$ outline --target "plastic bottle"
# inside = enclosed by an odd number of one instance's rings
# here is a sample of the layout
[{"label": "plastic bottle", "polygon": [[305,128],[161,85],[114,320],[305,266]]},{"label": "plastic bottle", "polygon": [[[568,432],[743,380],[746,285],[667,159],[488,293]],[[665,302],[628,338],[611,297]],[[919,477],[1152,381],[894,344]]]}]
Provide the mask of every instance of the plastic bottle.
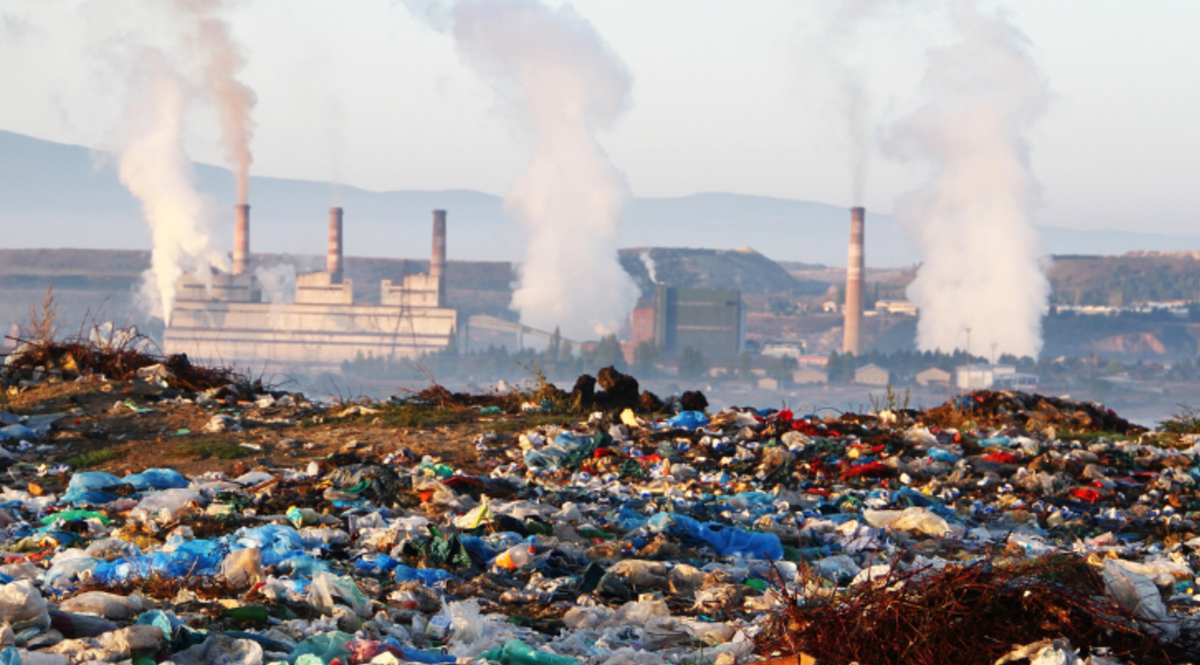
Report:
[{"label": "plastic bottle", "polygon": [[519,569],[529,564],[534,559],[534,552],[531,546],[525,543],[512,547],[499,555],[494,562],[497,567],[513,570]]}]

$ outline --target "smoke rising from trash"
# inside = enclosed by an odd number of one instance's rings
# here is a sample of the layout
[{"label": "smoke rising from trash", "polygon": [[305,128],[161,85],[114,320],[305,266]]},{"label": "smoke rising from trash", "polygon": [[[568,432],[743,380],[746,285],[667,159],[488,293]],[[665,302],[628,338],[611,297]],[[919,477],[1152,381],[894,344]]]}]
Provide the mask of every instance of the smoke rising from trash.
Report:
[{"label": "smoke rising from trash", "polygon": [[[615,332],[628,316],[636,296],[635,284],[618,263],[616,232],[621,209],[629,194],[627,185],[595,138],[598,131],[610,129],[629,105],[631,78],[625,66],[586,19],[568,3],[554,9],[539,0],[461,0],[452,7],[449,29],[462,59],[488,81],[526,136],[533,154],[530,163],[506,196],[506,208],[519,217],[530,233],[512,305],[526,325],[547,329],[561,328],[563,335],[580,339]],[[445,16],[432,16],[432,24],[445,26]]]},{"label": "smoke rising from trash", "polygon": [[925,185],[898,200],[895,215],[923,248],[923,263],[907,294],[921,309],[916,340],[921,351],[965,349],[976,354],[994,348],[997,352],[1036,357],[1042,345],[1041,319],[1050,288],[1043,271],[1039,239],[1030,219],[1030,208],[1038,200],[1039,188],[1030,166],[1029,130],[1048,110],[1049,86],[1028,52],[1028,41],[1002,10],[985,10],[972,0],[951,3],[950,16],[958,41],[949,46],[930,50],[923,85],[924,105],[891,128],[891,147],[898,157],[928,162],[932,171]]}]

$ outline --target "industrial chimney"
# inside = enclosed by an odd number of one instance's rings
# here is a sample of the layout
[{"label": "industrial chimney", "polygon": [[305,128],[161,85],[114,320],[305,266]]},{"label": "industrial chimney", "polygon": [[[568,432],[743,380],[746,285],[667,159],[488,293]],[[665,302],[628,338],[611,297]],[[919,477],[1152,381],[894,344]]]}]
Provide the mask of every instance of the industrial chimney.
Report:
[{"label": "industrial chimney", "polygon": [[865,207],[852,207],[851,212],[850,238],[845,292],[843,353],[852,353],[858,356],[861,352],[861,328],[863,309],[863,298],[865,271],[864,229]]},{"label": "industrial chimney", "polygon": [[330,284],[341,284],[343,276],[343,209],[339,207],[331,207],[329,219],[329,236],[327,258],[327,271],[330,275]]},{"label": "industrial chimney", "polygon": [[436,280],[437,296],[437,307],[444,307],[446,251],[446,210],[433,210],[432,254],[430,264],[430,276]]},{"label": "industrial chimney", "polygon": [[234,235],[233,260],[232,274],[239,275],[246,271],[249,254],[249,204],[239,204],[235,206],[236,217]]}]

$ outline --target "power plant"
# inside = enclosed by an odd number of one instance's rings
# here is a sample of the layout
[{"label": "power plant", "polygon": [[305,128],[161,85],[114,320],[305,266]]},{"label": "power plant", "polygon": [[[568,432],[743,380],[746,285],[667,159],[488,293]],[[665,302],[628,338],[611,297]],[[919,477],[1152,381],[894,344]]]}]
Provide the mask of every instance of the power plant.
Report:
[{"label": "power plant", "polygon": [[861,328],[863,313],[863,300],[865,273],[865,254],[864,241],[865,207],[851,207],[850,239],[845,289],[843,353],[861,354]]},{"label": "power plant", "polygon": [[266,359],[285,368],[302,366],[310,370],[334,370],[355,357],[412,358],[448,347],[458,328],[458,310],[445,307],[446,211],[434,210],[431,274],[406,275],[399,285],[387,280],[381,281],[379,304],[354,303],[353,281],[344,277],[343,208],[331,208],[325,271],[297,274],[291,302],[263,302],[261,281],[253,274],[249,243],[249,205],[237,205],[232,274],[186,275],[178,281],[178,295],[171,321],[164,333],[164,351],[169,354],[184,353],[195,360],[252,367]]}]

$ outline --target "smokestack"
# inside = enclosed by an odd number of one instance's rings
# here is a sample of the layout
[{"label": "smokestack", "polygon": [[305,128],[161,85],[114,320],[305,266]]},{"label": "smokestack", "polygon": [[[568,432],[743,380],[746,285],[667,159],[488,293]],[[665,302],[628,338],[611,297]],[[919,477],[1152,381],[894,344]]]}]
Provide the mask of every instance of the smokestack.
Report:
[{"label": "smokestack", "polygon": [[430,276],[437,279],[437,306],[442,307],[444,304],[446,252],[446,210],[433,210],[432,254],[430,264]]},{"label": "smokestack", "polygon": [[236,222],[235,220],[232,275],[242,275],[246,270],[249,253],[249,205],[243,203],[235,206]]},{"label": "smokestack", "polygon": [[844,310],[844,330],[843,353],[852,353],[858,356],[861,352],[860,338],[863,307],[863,297],[865,269],[864,229],[865,207],[852,207],[851,212],[851,223]]},{"label": "smokestack", "polygon": [[331,207],[329,219],[329,236],[327,258],[327,270],[331,278],[331,283],[341,284],[343,276],[343,244],[342,240],[343,222],[343,209],[339,207]]}]

